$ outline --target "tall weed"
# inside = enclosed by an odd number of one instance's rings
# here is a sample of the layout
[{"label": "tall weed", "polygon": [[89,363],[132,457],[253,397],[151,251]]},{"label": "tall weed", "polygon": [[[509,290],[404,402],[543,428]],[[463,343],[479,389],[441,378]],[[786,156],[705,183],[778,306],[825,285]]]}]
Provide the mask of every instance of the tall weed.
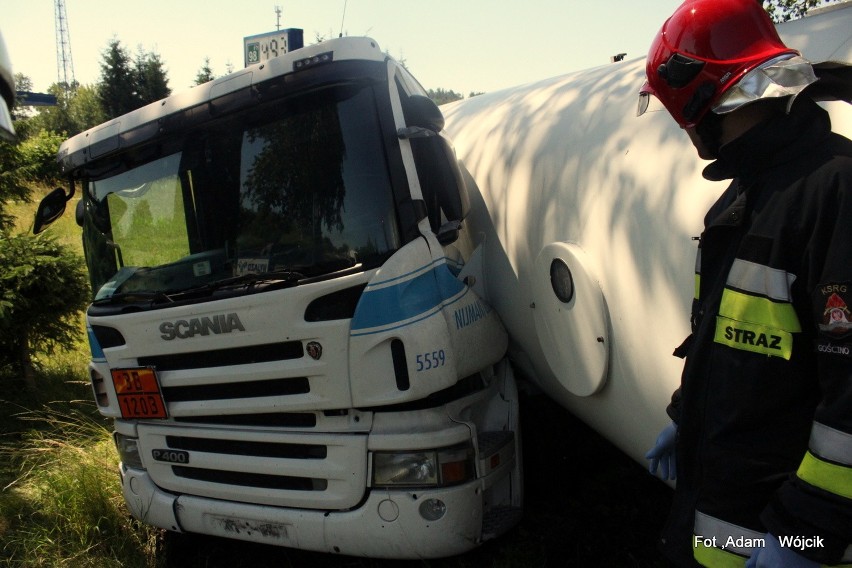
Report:
[{"label": "tall weed", "polygon": [[117,459],[110,431],[81,404],[81,408],[60,410],[49,405],[38,410],[19,413],[18,418],[30,426],[14,443],[0,446],[0,459],[11,471],[0,502],[0,514],[4,525],[2,561],[7,566],[52,566],[95,567],[154,566],[156,532],[143,530],[129,516],[124,508],[117,473]]},{"label": "tall weed", "polygon": [[157,531],[140,525],[130,517],[124,505],[117,471],[118,459],[112,440],[110,423],[97,412],[85,374],[86,353],[81,345],[73,351],[61,352],[39,363],[38,390],[4,391],[8,400],[0,401],[0,550],[0,566],[19,567],[126,567],[153,568],[156,564]]}]

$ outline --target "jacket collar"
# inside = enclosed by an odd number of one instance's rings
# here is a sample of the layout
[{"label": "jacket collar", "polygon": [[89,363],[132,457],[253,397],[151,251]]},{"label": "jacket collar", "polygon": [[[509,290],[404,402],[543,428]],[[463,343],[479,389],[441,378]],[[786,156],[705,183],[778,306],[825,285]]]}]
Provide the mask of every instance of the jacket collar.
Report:
[{"label": "jacket collar", "polygon": [[802,154],[830,135],[831,127],[828,113],[807,97],[798,97],[789,114],[776,116],[757,125],[738,138],[720,147],[718,159],[707,166],[703,171],[703,176],[710,181],[720,181],[725,179],[740,178],[746,183],[765,170],[789,161]]}]

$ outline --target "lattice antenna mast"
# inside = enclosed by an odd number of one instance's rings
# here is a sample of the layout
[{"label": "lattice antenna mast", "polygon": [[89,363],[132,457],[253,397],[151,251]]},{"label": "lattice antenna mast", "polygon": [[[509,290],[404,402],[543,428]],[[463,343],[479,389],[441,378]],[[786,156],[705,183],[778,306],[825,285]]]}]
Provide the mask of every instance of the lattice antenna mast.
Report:
[{"label": "lattice antenna mast", "polygon": [[69,94],[75,90],[76,86],[71,48],[70,37],[68,29],[68,23],[65,5],[65,0],[55,0],[55,24],[56,38],[58,83],[60,87],[64,89],[65,93]]}]

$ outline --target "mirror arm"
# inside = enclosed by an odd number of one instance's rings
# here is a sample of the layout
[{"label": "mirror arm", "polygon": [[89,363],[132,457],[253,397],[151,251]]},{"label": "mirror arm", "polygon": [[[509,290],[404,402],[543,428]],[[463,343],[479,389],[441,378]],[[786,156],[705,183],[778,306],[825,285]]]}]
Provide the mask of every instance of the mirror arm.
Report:
[{"label": "mirror arm", "polygon": [[462,222],[459,220],[453,220],[445,223],[441,226],[436,236],[439,243],[445,246],[454,242],[458,239],[462,226]]},{"label": "mirror arm", "polygon": [[426,138],[438,136],[438,135],[435,131],[425,128],[417,126],[410,126],[398,129],[397,133],[398,139],[403,139]]}]

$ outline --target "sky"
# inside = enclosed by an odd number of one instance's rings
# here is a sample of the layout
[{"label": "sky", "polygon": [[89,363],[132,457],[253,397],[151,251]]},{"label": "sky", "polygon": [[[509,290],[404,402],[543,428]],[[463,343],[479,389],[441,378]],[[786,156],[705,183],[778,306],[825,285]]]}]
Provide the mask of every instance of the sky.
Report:
[{"label": "sky", "polygon": [[[471,92],[489,92],[608,63],[613,55],[626,52],[628,59],[645,56],[655,33],[681,0],[194,0],[65,0],[75,80],[82,84],[98,83],[102,54],[114,37],[134,56],[139,49],[158,54],[164,63],[173,93],[192,86],[196,75],[208,56],[215,76],[225,75],[229,63],[235,70],[243,67],[243,37],[275,31],[279,21],[274,8],[281,6],[280,28],[303,28],[305,44],[316,43],[316,37],[369,36],[394,57],[402,60],[426,89],[449,89],[466,96]],[[58,79],[54,0],[4,0],[0,25],[15,72],[31,77],[36,92],[43,92]]]}]

